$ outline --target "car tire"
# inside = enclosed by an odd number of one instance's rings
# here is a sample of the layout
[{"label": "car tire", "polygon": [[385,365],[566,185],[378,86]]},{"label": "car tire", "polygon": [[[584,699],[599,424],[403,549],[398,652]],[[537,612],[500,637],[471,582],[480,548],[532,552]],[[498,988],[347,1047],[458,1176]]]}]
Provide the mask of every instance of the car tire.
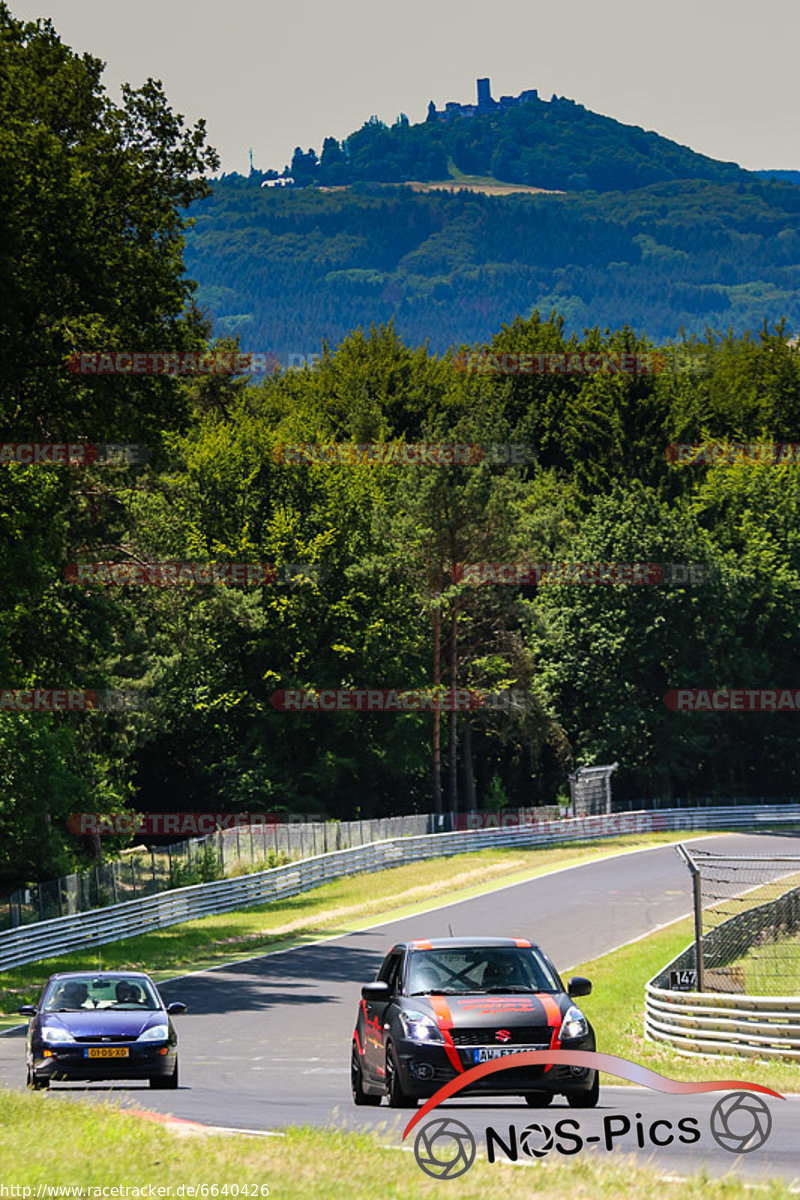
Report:
[{"label": "car tire", "polygon": [[389,1106],[393,1108],[417,1108],[418,1099],[408,1094],[402,1089],[396,1057],[393,1046],[389,1045],[386,1052],[386,1068],[388,1099]]},{"label": "car tire", "polygon": [[357,1047],[354,1041],[352,1048],[351,1067],[351,1086],[353,1102],[356,1106],[379,1106],[382,1097],[365,1092],[363,1085],[363,1076],[360,1059]]},{"label": "car tire", "polygon": [[158,1089],[177,1089],[179,1085],[178,1061],[176,1059],[174,1071],[168,1076],[160,1076],[150,1077],[149,1083],[151,1088]]},{"label": "car tire", "polygon": [[595,1071],[592,1087],[588,1091],[572,1093],[567,1096],[568,1104],[574,1108],[592,1108],[597,1106],[599,1099],[599,1073]]},{"label": "car tire", "polygon": [[552,1093],[538,1092],[531,1092],[524,1095],[525,1103],[532,1107],[544,1107],[548,1106],[552,1103],[553,1097]]},{"label": "car tire", "polygon": [[29,1068],[27,1074],[27,1086],[33,1090],[45,1090],[49,1089],[50,1083],[49,1077],[41,1077],[36,1075],[35,1071]]}]

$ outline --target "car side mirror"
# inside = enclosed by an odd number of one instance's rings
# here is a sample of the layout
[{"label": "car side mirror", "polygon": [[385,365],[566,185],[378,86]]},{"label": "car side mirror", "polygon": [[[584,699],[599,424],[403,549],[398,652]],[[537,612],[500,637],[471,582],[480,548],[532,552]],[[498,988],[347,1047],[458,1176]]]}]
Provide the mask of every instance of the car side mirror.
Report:
[{"label": "car side mirror", "polygon": [[181,1002],[174,1002],[167,1005],[166,1011],[168,1015],[174,1015],[186,1012],[187,1006]]},{"label": "car side mirror", "polygon": [[381,981],[375,981],[362,986],[361,993],[364,1000],[375,1002],[384,1002],[390,1000],[391,992],[388,983]]},{"label": "car side mirror", "polygon": [[568,995],[572,997],[588,996],[592,991],[592,984],[590,980],[584,977],[578,976],[574,976],[569,980],[568,987]]},{"label": "car side mirror", "polygon": [[19,1015],[31,1017],[36,1016],[37,1010],[34,1005],[27,1004],[19,1007],[18,1011]]}]

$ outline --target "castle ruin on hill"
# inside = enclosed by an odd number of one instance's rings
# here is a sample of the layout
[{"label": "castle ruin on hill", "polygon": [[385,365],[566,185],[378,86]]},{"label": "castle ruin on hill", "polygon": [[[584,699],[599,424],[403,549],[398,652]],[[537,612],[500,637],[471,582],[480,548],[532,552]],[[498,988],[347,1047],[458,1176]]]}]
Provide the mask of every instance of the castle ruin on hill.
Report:
[{"label": "castle ruin on hill", "polygon": [[499,101],[492,98],[489,78],[478,78],[477,83],[477,104],[462,104],[454,102],[447,102],[443,110],[437,110],[433,101],[429,101],[427,120],[447,120],[457,116],[471,117],[505,109],[532,101],[538,100],[538,89],[523,90],[518,96],[502,96]]}]

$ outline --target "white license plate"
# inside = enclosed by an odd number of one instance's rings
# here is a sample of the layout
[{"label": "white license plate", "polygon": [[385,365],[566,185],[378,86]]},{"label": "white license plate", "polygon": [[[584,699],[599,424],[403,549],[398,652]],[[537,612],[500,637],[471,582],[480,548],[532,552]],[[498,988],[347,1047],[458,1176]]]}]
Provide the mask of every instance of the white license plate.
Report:
[{"label": "white license plate", "polygon": [[536,1045],[514,1045],[516,1046],[494,1047],[478,1047],[473,1049],[473,1062],[480,1063],[507,1056],[521,1053],[529,1051],[535,1051],[548,1048]]}]

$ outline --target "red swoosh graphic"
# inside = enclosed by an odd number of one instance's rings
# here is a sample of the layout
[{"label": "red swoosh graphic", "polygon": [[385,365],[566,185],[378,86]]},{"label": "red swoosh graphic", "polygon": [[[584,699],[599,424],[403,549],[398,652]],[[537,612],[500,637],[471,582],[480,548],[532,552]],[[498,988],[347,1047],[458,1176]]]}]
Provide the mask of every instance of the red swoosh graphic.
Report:
[{"label": "red swoosh graphic", "polygon": [[403,1140],[419,1121],[442,1102],[476,1081],[496,1072],[526,1066],[550,1064],[587,1067],[605,1072],[657,1091],[673,1094],[692,1094],[731,1089],[758,1092],[785,1100],[783,1095],[765,1086],[738,1080],[718,1080],[694,1083],[676,1081],[643,1066],[615,1055],[586,1051],[545,1050],[541,1051],[528,1051],[477,1065],[446,1084],[435,1093],[412,1118],[403,1133]]}]

